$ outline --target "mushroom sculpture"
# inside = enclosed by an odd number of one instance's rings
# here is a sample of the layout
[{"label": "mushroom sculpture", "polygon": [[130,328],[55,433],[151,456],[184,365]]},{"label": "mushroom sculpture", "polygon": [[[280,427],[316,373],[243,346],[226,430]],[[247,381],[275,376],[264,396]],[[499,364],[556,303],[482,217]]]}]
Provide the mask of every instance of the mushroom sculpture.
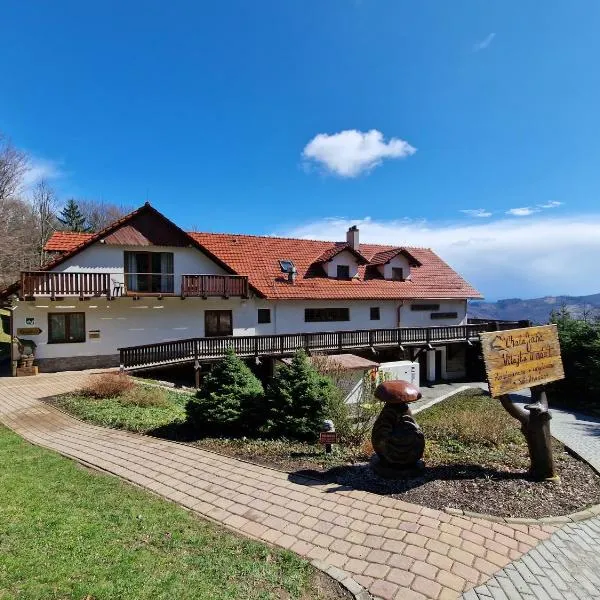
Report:
[{"label": "mushroom sculpture", "polygon": [[373,458],[371,464],[375,472],[384,478],[400,478],[412,475],[422,468],[422,459],[425,447],[424,434],[415,421],[409,408],[409,404],[421,399],[421,393],[416,387],[408,382],[400,380],[395,380],[382,383],[375,389],[375,397],[386,404],[374,423],[372,431],[372,444],[376,454]]}]

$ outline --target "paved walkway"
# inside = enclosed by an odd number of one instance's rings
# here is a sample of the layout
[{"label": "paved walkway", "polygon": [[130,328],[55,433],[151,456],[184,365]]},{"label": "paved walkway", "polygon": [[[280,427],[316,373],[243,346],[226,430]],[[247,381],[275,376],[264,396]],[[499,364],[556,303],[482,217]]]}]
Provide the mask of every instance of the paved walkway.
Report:
[{"label": "paved walkway", "polygon": [[[550,423],[552,436],[574,451],[593,467],[600,474],[600,419],[595,418],[579,413],[550,408],[552,419]],[[526,403],[530,401],[529,391],[524,391],[512,395],[514,401],[518,403]]]},{"label": "paved walkway", "polygon": [[366,587],[377,598],[411,600],[456,598],[474,586],[483,584],[495,573],[530,550],[554,531],[554,527],[523,524],[501,524],[474,518],[463,518],[382,496],[289,476],[284,473],[221,456],[189,446],[85,424],[41,402],[39,398],[76,389],[82,385],[85,375],[76,371],[26,378],[0,378],[0,421],[30,441],[124,478],[242,533],[337,567]]},{"label": "paved walkway", "polygon": [[600,598],[600,518],[597,517],[589,520],[567,525],[553,534],[549,540],[544,541],[534,549],[498,573],[485,584],[464,594],[463,600],[511,600],[515,599],[532,600],[583,600]]}]

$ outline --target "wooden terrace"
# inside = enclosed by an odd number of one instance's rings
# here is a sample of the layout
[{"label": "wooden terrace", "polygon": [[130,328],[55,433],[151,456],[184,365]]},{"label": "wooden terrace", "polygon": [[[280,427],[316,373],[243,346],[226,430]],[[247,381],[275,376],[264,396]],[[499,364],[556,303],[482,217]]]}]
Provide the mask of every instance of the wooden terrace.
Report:
[{"label": "wooden terrace", "polygon": [[455,326],[423,327],[303,333],[268,335],[191,338],[131,347],[120,348],[120,365],[123,370],[133,370],[185,363],[209,362],[223,357],[230,347],[241,357],[288,356],[301,349],[310,352],[322,352],[329,353],[350,350],[388,348],[410,346],[433,348],[433,344],[464,343],[471,343],[479,341],[479,334],[495,328],[486,323]]}]

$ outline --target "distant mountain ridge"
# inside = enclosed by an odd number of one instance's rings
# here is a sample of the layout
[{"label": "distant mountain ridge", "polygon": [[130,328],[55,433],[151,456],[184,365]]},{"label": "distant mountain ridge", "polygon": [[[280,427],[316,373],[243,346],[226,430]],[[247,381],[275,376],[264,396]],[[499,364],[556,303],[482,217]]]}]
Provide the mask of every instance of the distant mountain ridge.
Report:
[{"label": "distant mountain ridge", "polygon": [[600,318],[600,293],[586,296],[547,296],[542,298],[528,299],[513,298],[500,300],[496,302],[490,302],[474,301],[469,304],[469,317],[479,318],[507,320],[530,320],[535,323],[547,323],[553,310],[560,310],[564,305],[574,318],[582,318],[586,313],[589,318]]}]

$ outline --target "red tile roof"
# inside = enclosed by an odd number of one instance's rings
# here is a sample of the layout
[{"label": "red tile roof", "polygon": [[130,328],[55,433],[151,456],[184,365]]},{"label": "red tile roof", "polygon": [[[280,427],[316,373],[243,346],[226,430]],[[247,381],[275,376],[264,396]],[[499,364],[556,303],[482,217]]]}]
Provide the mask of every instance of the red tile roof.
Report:
[{"label": "red tile roof", "polygon": [[401,254],[405,256],[413,266],[420,266],[419,261],[409,252],[405,248],[399,247],[394,247],[389,250],[381,251],[376,253],[370,260],[370,264],[375,265],[382,265],[388,263],[392,259]]},{"label": "red tile roof", "polygon": [[89,240],[94,235],[90,233],[59,232],[54,232],[50,238],[46,243],[44,247],[44,251],[51,252],[55,251],[62,252],[69,252],[81,244]]},{"label": "red tile roof", "polygon": [[[359,278],[347,281],[325,278],[313,266],[331,253],[336,254],[342,243],[288,238],[227,234],[190,232],[190,237],[200,248],[236,273],[248,276],[250,285],[260,294],[269,299],[336,299],[373,300],[467,298],[482,298],[481,294],[475,289],[430,249],[422,248],[402,248],[421,264],[412,268],[410,281],[392,281],[368,275],[375,268],[371,265],[359,267]],[[68,253],[77,251],[91,241],[93,234],[77,234],[65,232],[55,232],[46,245],[46,249]],[[370,261],[374,258],[378,261],[397,253],[398,247],[386,245],[360,244],[360,254]],[[288,282],[285,274],[281,273],[279,260],[293,260],[297,270],[297,279],[293,284]]]},{"label": "red tile roof", "polygon": [[313,262],[318,263],[322,263],[327,262],[342,252],[347,251],[354,255],[357,260],[358,264],[368,264],[369,261],[358,251],[353,248],[348,242],[336,242],[323,252],[324,253]]}]

